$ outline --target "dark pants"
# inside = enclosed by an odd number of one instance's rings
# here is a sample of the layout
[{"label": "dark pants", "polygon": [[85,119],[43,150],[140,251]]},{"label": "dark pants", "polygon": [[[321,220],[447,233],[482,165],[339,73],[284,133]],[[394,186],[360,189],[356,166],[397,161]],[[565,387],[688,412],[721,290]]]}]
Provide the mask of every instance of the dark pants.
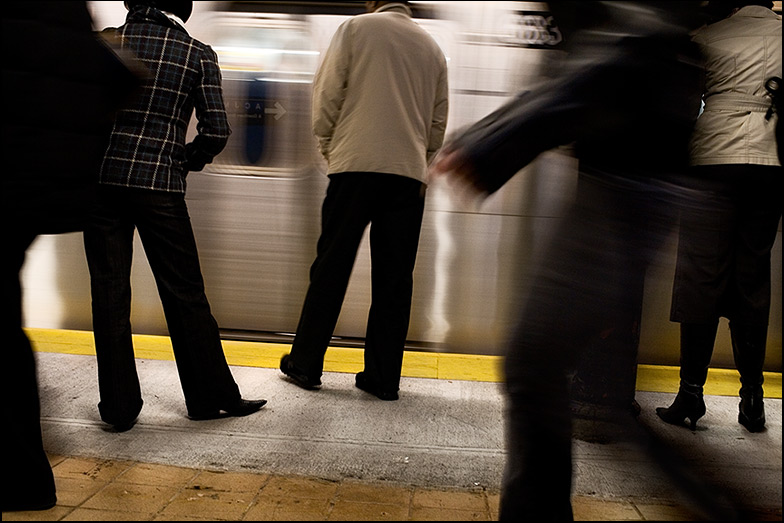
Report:
[{"label": "dark pants", "polygon": [[142,397],[135,365],[130,319],[131,309],[131,268],[134,230],[138,229],[162,302],[187,408],[191,413],[218,408],[239,399],[239,391],[226,362],[217,325],[205,294],[196,244],[185,200],[183,194],[105,186],[101,186],[99,209],[84,234],[87,259],[91,278],[93,320],[99,379],[101,418],[109,424],[121,424],[134,420],[142,408]]},{"label": "dark pants", "polygon": [[734,359],[744,387],[757,388],[762,386],[771,296],[771,251],[775,242],[782,211],[781,197],[784,174],[781,167],[750,165],[717,165],[696,167],[692,179],[705,198],[697,205],[685,206],[681,212],[678,254],[670,320],[681,323],[681,381],[691,386],[702,387],[705,383],[714,347],[719,317],[729,318]]},{"label": "dark pants", "polygon": [[322,210],[322,229],[317,248],[317,256],[310,270],[310,284],[305,300],[291,354],[294,364],[311,377],[322,375],[324,357],[337,322],[359,246],[366,228],[371,223],[370,240],[372,271],[372,302],[367,325],[364,358],[366,375],[384,391],[398,391],[405,342],[409,325],[413,284],[413,275],[424,209],[425,186],[416,180],[394,175],[374,173],[341,173],[332,175]]},{"label": "dark pants", "polygon": [[[534,520],[564,521],[572,519],[571,501],[572,473],[572,424],[570,406],[571,375],[578,363],[581,354],[592,341],[626,331],[629,321],[629,311],[639,310],[642,284],[647,266],[672,226],[672,198],[667,187],[653,182],[581,175],[576,202],[552,238],[541,268],[533,277],[521,318],[509,345],[505,360],[507,461],[501,498],[500,520],[516,520],[522,517]],[[622,368],[607,367],[605,373],[629,372],[623,357]],[[629,340],[628,350],[636,351],[636,340]]]},{"label": "dark pants", "polygon": [[12,231],[7,238],[8,244],[3,265],[3,328],[6,338],[2,376],[4,432],[3,470],[10,475],[3,487],[1,511],[28,510],[53,506],[56,500],[55,482],[50,464],[44,450],[40,422],[40,408],[35,358],[30,343],[22,328],[22,294],[19,276],[25,257],[25,251],[36,235]]}]

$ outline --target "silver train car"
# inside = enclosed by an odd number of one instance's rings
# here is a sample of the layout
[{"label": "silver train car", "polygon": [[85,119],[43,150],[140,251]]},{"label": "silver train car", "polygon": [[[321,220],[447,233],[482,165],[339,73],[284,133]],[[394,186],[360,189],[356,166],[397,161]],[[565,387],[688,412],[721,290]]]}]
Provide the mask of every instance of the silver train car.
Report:
[{"label": "silver train car", "polygon": [[[225,338],[291,341],[297,324],[320,229],[321,205],[328,180],[310,128],[310,98],[313,75],[336,27],[349,16],[363,11],[363,2],[196,2],[194,13],[186,26],[192,35],[210,44],[217,51],[222,68],[225,100],[234,132],[226,149],[205,171],[189,174],[187,198],[200,253],[207,294]],[[438,180],[429,185],[417,266],[409,341],[411,349],[478,354],[499,354],[518,313],[523,268],[535,266],[537,253],[576,187],[576,161],[566,148],[543,154],[502,189],[481,204],[463,201],[448,183]],[[541,80],[556,57],[562,37],[544,2],[438,1],[413,3],[416,20],[435,37],[449,60],[450,90],[449,133],[481,118],[518,92]],[[31,246],[23,272],[26,327],[91,330],[89,278],[80,234],[41,237]],[[677,237],[675,231],[647,276],[638,361],[650,364],[678,365],[678,326],[668,321]],[[365,239],[360,250],[333,341],[335,345],[361,346],[370,302],[369,246]],[[164,334],[168,333],[152,275],[143,255],[134,260],[132,322],[135,333]],[[773,256],[773,293],[766,370],[781,371],[781,228]],[[96,29],[123,24],[126,12],[122,2],[89,2]],[[726,322],[719,335],[713,366],[734,368]],[[137,253],[143,250],[137,236]]]}]

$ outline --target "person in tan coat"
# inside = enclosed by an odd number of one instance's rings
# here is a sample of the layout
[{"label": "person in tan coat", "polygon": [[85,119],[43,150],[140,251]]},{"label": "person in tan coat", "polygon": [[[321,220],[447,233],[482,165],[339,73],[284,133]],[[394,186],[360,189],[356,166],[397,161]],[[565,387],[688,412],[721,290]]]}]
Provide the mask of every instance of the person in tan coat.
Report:
[{"label": "person in tan coat", "polygon": [[733,353],[741,383],[738,421],[753,433],[763,430],[765,425],[762,386],[771,295],[771,250],[776,238],[780,218],[783,172],[777,150],[775,100],[765,87],[769,80],[782,76],[782,18],[772,11],[773,2],[759,1],[710,2],[722,5],[729,10],[727,18],[702,28],[693,39],[701,48],[705,64],[704,110],[698,119],[691,143],[691,162],[698,187],[708,195],[703,204],[684,208],[681,215],[679,246],[670,320],[681,323],[681,362],[679,391],[671,407],[657,409],[658,416],[670,424],[683,424],[687,418],[693,431],[706,410],[703,393],[720,317],[729,318]]},{"label": "person in tan coat", "polygon": [[356,376],[356,386],[384,400],[397,400],[403,355],[410,317],[414,269],[424,209],[427,167],[443,143],[448,113],[448,87],[446,58],[434,39],[414,21],[407,2],[365,2],[368,13],[346,20],[335,33],[314,80],[312,128],[328,166],[329,184],[322,211],[322,230],[315,260],[310,271],[310,282],[291,353],[281,359],[281,371],[306,390],[320,387],[324,356],[337,322],[357,252],[366,227],[371,223],[370,238],[372,266],[372,304],[368,319],[364,357],[364,370]]}]

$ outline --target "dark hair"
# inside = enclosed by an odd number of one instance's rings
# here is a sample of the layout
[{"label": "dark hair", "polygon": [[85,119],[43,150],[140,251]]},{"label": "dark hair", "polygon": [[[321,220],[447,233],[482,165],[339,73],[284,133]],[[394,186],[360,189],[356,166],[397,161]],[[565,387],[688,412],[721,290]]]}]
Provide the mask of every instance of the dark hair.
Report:
[{"label": "dark hair", "polygon": [[184,22],[188,20],[192,13],[193,9],[193,1],[175,0],[128,0],[124,2],[127,9],[130,10],[137,6],[145,6],[172,13],[178,17]]},{"label": "dark hair", "polygon": [[708,18],[708,23],[713,23],[722,20],[730,15],[736,9],[748,6],[760,6],[772,9],[774,5],[774,1],[766,0],[711,0],[707,3],[706,14]]}]

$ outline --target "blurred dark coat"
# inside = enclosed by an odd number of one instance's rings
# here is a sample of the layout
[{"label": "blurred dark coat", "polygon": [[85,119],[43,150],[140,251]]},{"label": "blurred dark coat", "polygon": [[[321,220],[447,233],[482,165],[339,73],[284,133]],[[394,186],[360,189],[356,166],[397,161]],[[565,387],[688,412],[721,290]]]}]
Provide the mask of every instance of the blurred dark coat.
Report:
[{"label": "blurred dark coat", "polygon": [[92,199],[92,190],[97,181],[97,173],[107,144],[114,113],[140,82],[107,45],[92,32],[91,18],[84,2],[9,2],[3,6],[2,33],[3,51],[2,80],[4,85],[2,136],[4,166],[2,180],[3,220],[35,234],[82,230]]},{"label": "blurred dark coat", "polygon": [[[510,339],[504,361],[507,401],[507,456],[499,519],[516,521],[522,516],[532,520],[563,521],[574,519],[571,507],[572,471],[571,397],[582,388],[573,375],[600,383],[606,378],[632,384],[616,403],[630,406],[634,392],[634,377],[645,270],[673,221],[673,196],[681,192],[673,183],[688,172],[688,143],[698,113],[702,73],[697,49],[689,38],[689,27],[695,27],[696,2],[553,2],[550,7],[568,6],[590,16],[572,16],[573,30],[565,61],[555,77],[519,96],[463,132],[448,146],[468,161],[461,171],[478,190],[493,193],[542,152],[573,143],[580,173],[576,197],[544,248],[542,262],[530,279],[517,326]],[[579,365],[581,358],[592,366]]]},{"label": "blurred dark coat", "polygon": [[567,56],[557,76],[538,88],[522,94],[461,133],[451,146],[466,154],[477,173],[476,185],[488,192],[494,192],[541,153],[559,146],[574,143],[581,171],[631,176],[658,176],[682,172],[688,163],[688,143],[699,108],[701,74],[698,49],[690,42],[684,23],[692,17],[676,12],[692,2],[624,2],[552,2],[556,4],[573,4],[582,11],[576,24],[591,24],[591,28],[575,27]]},{"label": "blurred dark coat", "polygon": [[6,228],[2,278],[3,298],[2,330],[5,334],[2,379],[4,434],[3,468],[13,474],[13,481],[6,484],[0,500],[3,512],[22,510],[44,510],[56,504],[56,491],[52,470],[43,448],[35,357],[22,327],[22,293],[19,277],[27,248],[38,234],[69,232],[83,229],[91,210],[99,165],[104,153],[114,112],[139,83],[136,76],[92,32],[91,18],[84,2],[26,2],[7,2],[3,5],[2,36],[4,56],[2,68],[3,93],[2,124],[3,167],[2,180],[2,220]]}]

